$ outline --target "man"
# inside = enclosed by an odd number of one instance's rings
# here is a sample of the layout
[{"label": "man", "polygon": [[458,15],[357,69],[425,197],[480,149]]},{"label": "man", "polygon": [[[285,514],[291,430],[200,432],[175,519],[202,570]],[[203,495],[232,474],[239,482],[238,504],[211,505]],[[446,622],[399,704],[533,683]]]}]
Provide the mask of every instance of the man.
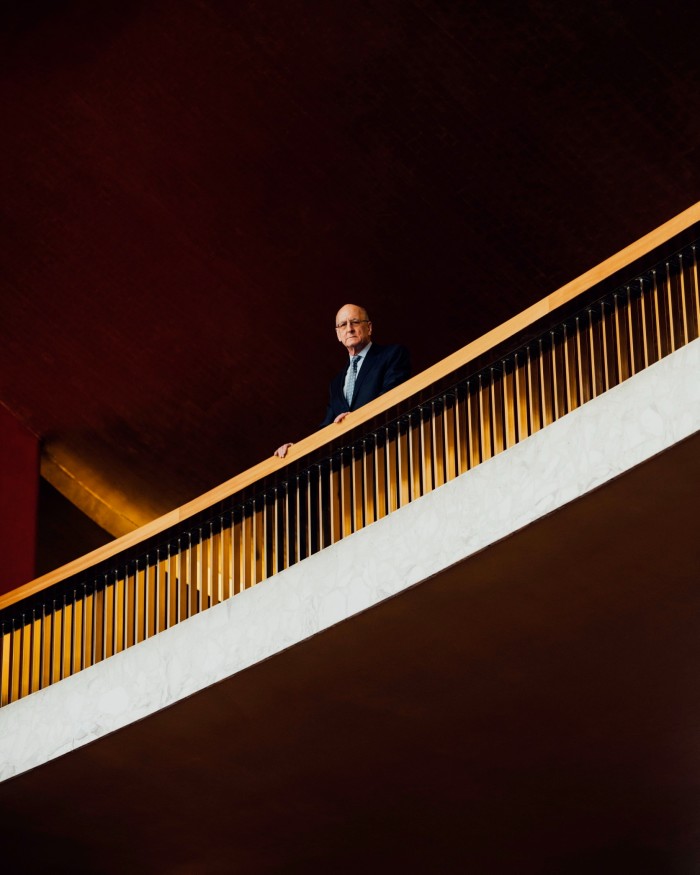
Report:
[{"label": "man", "polygon": [[[336,314],[336,333],[338,341],[346,348],[349,358],[346,367],[331,381],[327,413],[320,427],[342,422],[348,414],[405,381],[410,375],[410,362],[408,350],[400,345],[381,346],[372,342],[372,324],[365,308],[354,304],[346,304]],[[285,443],[274,452],[277,457],[284,458],[293,443]]]}]

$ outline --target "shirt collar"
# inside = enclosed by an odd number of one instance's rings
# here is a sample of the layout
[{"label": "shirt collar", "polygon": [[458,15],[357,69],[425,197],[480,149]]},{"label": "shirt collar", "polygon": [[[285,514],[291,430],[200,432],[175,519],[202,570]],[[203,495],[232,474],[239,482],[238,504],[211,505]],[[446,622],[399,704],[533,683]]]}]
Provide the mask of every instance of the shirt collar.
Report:
[{"label": "shirt collar", "polygon": [[[358,353],[356,357],[361,360],[362,360],[369,350],[372,344],[371,340],[362,350],[362,351]],[[353,356],[349,356],[350,363],[354,357]],[[358,361],[358,366],[362,364],[362,361]]]}]

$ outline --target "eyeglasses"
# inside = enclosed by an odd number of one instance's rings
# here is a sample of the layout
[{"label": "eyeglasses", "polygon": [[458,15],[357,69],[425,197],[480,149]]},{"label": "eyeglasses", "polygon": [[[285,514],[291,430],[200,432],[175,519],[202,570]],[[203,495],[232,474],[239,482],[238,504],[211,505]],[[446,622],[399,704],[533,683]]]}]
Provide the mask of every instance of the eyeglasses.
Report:
[{"label": "eyeglasses", "polygon": [[343,330],[349,327],[355,327],[364,322],[368,322],[371,320],[365,319],[351,319],[336,324],[336,328],[339,330]]}]

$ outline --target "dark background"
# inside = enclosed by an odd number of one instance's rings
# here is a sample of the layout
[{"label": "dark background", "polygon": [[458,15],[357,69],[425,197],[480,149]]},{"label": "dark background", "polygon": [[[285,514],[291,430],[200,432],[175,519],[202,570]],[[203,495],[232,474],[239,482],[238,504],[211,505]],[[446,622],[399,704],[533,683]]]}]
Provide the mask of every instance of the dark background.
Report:
[{"label": "dark background", "polygon": [[697,4],[514,2],[471,3],[442,0],[367,0],[346,4],[297,0],[264,3],[197,0],[98,3],[20,2],[4,8],[0,50],[2,137],[0,399],[56,459],[79,464],[76,476],[117,489],[149,517],[169,510],[269,456],[278,444],[313,432],[324,410],[328,381],[343,363],[332,326],[336,308],[349,300],[369,307],[378,340],[408,344],[418,372],[559,287],[699,200],[700,90]]}]

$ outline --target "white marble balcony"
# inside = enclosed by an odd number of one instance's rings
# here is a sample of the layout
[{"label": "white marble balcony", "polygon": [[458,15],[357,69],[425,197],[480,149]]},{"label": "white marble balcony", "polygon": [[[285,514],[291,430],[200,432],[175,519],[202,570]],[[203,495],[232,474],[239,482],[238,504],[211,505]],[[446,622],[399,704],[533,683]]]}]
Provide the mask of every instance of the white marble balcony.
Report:
[{"label": "white marble balcony", "polygon": [[554,511],[700,430],[700,339],[696,341],[510,449],[397,512],[249,590],[154,637],[72,677],[0,709],[0,778],[12,777],[144,718],[396,595]]}]

